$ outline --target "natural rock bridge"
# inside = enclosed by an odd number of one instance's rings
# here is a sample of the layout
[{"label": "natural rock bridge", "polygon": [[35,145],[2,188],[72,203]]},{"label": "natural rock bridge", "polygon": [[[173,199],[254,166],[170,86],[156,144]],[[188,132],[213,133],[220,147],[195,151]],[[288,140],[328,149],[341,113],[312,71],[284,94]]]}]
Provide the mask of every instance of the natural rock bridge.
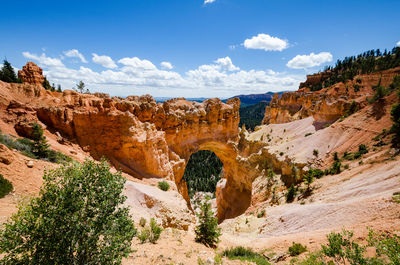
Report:
[{"label": "natural rock bridge", "polygon": [[[9,107],[25,105],[30,107],[29,112],[35,116],[50,129],[76,142],[96,159],[106,157],[117,168],[138,178],[165,178],[175,181],[179,191],[189,204],[187,186],[183,178],[186,165],[191,155],[199,150],[209,150],[214,152],[224,164],[224,179],[217,187],[217,200],[219,221],[239,215],[245,211],[250,204],[251,196],[251,185],[253,180],[259,173],[249,162],[247,158],[239,154],[239,113],[240,99],[233,99],[224,104],[218,99],[210,99],[200,103],[187,101],[182,98],[170,100],[163,103],[158,103],[150,96],[130,96],[124,99],[116,97],[111,98],[105,94],[81,94],[66,89],[63,93],[47,91],[40,84],[9,84],[10,93],[17,100],[11,100]],[[20,115],[20,122],[24,122],[24,115]]]}]

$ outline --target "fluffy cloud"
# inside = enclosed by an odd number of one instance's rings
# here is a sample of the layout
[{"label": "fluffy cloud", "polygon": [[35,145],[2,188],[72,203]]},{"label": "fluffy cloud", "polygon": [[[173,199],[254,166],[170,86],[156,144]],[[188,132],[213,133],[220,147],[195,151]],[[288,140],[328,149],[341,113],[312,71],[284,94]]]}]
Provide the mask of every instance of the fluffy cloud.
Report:
[{"label": "fluffy cloud", "polygon": [[400,41],[398,41],[396,45],[399,47],[400,47]]},{"label": "fluffy cloud", "polygon": [[153,63],[148,60],[142,60],[137,57],[133,57],[131,58],[127,57],[119,60],[118,62],[126,66],[124,67],[135,69],[149,70],[153,70],[157,68],[156,67]]},{"label": "fluffy cloud", "polygon": [[207,4],[215,2],[217,0],[205,0],[204,3],[205,4]]},{"label": "fluffy cloud", "polygon": [[87,61],[83,55],[76,49],[70,49],[72,50],[65,51],[63,52],[65,56],[69,57],[73,57],[78,58],[82,61],[80,62],[87,63]]},{"label": "fluffy cloud", "polygon": [[38,61],[41,64],[47,67],[60,67],[64,66],[64,65],[60,59],[56,58],[47,57],[45,53],[41,53],[43,54],[39,56],[35,54],[33,54],[29,52],[22,52],[23,56],[26,58]]},{"label": "fluffy cloud", "polygon": [[134,57],[126,57],[117,61],[122,67],[97,72],[88,67],[81,66],[77,69],[70,68],[62,64],[53,62],[54,58],[44,56],[33,56],[27,52],[33,60],[38,61],[39,65],[44,68],[44,73],[52,83],[61,84],[64,89],[72,88],[81,80],[86,83],[88,88],[93,92],[98,91],[120,96],[148,94],[159,96],[176,97],[180,96],[193,97],[219,97],[224,98],[239,94],[254,93],[264,93],[268,91],[294,90],[298,88],[299,82],[304,81],[304,75],[297,75],[275,72],[271,70],[243,70],[236,66],[229,57],[219,58],[209,64],[205,64],[181,74],[175,71],[158,69],[151,61]]},{"label": "fluffy cloud", "polygon": [[111,57],[104,55],[97,55],[96,53],[92,53],[92,61],[97,64],[99,64],[106,68],[113,68],[111,69],[117,68],[117,66],[113,60],[112,61]]},{"label": "fluffy cloud", "polygon": [[303,69],[318,66],[322,64],[327,62],[331,62],[333,59],[332,54],[328,52],[323,52],[316,54],[312,53],[308,55],[298,55],[296,56],[287,63],[288,68],[299,69]]},{"label": "fluffy cloud", "polygon": [[169,62],[161,62],[160,64],[161,68],[169,70],[173,69],[173,65]]},{"label": "fluffy cloud", "polygon": [[249,39],[246,39],[243,44],[246,49],[258,49],[268,51],[281,51],[287,48],[288,48],[289,44],[287,40],[283,40],[276,37],[273,37],[267,34],[262,33]]}]

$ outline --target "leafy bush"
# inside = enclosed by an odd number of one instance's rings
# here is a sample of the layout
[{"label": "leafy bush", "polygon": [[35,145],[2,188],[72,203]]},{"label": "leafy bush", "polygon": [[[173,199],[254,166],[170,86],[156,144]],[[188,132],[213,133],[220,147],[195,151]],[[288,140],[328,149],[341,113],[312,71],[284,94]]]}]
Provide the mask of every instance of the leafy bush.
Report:
[{"label": "leafy bush", "polygon": [[318,149],[314,149],[313,151],[313,155],[317,157],[318,157],[319,153]]},{"label": "leafy bush", "polygon": [[213,213],[211,209],[211,203],[206,199],[200,206],[200,213],[198,213],[199,223],[195,229],[196,236],[195,241],[203,244],[209,247],[215,248],[219,241],[219,237],[221,236],[221,230],[218,226],[218,222]]},{"label": "leafy bush", "polygon": [[258,265],[270,265],[270,264],[264,256],[260,254],[255,252],[250,248],[245,248],[241,246],[238,246],[238,247],[227,249],[223,251],[222,255],[228,258],[228,259],[235,260],[247,261],[256,263]]},{"label": "leafy bush", "polygon": [[160,237],[161,233],[163,229],[157,224],[154,218],[151,218],[150,223],[150,231],[149,242],[150,242],[154,244]]},{"label": "leafy bush", "polygon": [[290,255],[291,256],[297,256],[307,251],[307,248],[304,246],[302,244],[293,242],[292,244],[293,245],[288,248],[288,252]]},{"label": "leafy bush", "polygon": [[265,216],[265,210],[261,210],[257,215],[257,218],[260,218]]},{"label": "leafy bush", "polygon": [[140,226],[143,227],[146,225],[146,219],[142,217],[141,216],[139,223]]},{"label": "leafy bush", "polygon": [[99,163],[87,160],[82,164],[75,162],[45,173],[43,184],[38,197],[31,199],[28,203],[20,205],[18,213],[12,216],[11,220],[0,229],[0,253],[6,253],[0,263],[7,264],[121,264],[122,258],[127,256],[131,251],[130,247],[132,239],[136,232],[133,222],[129,214],[129,209],[122,206],[126,199],[122,192],[126,181],[119,172],[114,174],[110,172],[110,167],[104,160]]},{"label": "leafy bush", "polygon": [[400,233],[386,233],[376,234],[374,231],[370,230],[368,241],[368,245],[375,247],[377,256],[385,258],[391,262],[390,264],[400,264]]},{"label": "leafy bush", "polygon": [[293,183],[288,190],[285,195],[286,199],[286,202],[292,202],[296,196],[297,194],[297,189],[294,185]]},{"label": "leafy bush", "polygon": [[149,239],[150,235],[150,230],[149,228],[145,228],[143,229],[142,229],[140,233],[137,236],[141,243],[142,244],[144,243]]},{"label": "leafy bush", "polygon": [[166,191],[168,191],[170,187],[169,183],[165,181],[160,181],[159,183],[158,181],[158,186],[161,190]]},{"label": "leafy bush", "polygon": [[0,174],[0,199],[7,195],[9,193],[13,190],[13,186],[11,182],[4,178],[3,175]]}]

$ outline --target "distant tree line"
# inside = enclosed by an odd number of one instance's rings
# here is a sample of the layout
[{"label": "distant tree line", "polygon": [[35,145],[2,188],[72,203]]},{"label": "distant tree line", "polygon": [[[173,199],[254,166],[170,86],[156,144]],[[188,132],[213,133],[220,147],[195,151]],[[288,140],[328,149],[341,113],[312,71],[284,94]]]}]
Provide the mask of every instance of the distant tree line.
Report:
[{"label": "distant tree line", "polygon": [[255,104],[244,107],[241,107],[239,110],[240,118],[239,127],[241,127],[245,124],[246,129],[253,131],[256,126],[261,125],[261,123],[264,117],[265,113],[265,109],[266,107],[269,103],[264,101],[263,102],[259,102]]},{"label": "distant tree line", "polygon": [[187,183],[189,195],[191,198],[198,191],[215,193],[217,183],[220,179],[223,165],[219,158],[215,154],[214,152],[206,150],[200,150],[192,155],[186,167],[185,172],[183,178]]},{"label": "distant tree line", "polygon": [[383,53],[378,49],[376,50],[370,50],[356,56],[345,57],[345,59],[341,60],[337,60],[335,67],[330,66],[326,67],[323,72],[328,73],[325,77],[322,78],[321,82],[310,87],[311,91],[317,91],[335,84],[339,82],[344,82],[348,80],[352,80],[356,75],[361,74],[367,74],[379,71],[381,71],[393,68],[400,66],[400,47],[396,47],[391,50],[393,51],[388,51],[385,49]]}]

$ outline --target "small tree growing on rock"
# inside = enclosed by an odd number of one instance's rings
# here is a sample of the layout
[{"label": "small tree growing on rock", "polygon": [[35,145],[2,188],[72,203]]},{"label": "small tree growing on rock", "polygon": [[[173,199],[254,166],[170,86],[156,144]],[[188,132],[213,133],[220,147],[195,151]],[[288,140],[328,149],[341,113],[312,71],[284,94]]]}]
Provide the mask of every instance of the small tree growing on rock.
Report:
[{"label": "small tree growing on rock", "polygon": [[34,142],[33,147],[33,151],[32,151],[34,155],[40,158],[46,158],[48,155],[49,150],[49,146],[45,137],[43,134],[43,130],[41,126],[37,123],[34,123],[32,126],[33,131],[32,134],[32,139]]},{"label": "small tree growing on rock", "polygon": [[203,244],[214,249],[219,242],[219,238],[221,235],[221,230],[218,226],[218,222],[217,218],[215,218],[211,208],[211,204],[207,198],[200,206],[200,212],[198,215],[199,223],[195,230],[196,236],[195,241]]}]

